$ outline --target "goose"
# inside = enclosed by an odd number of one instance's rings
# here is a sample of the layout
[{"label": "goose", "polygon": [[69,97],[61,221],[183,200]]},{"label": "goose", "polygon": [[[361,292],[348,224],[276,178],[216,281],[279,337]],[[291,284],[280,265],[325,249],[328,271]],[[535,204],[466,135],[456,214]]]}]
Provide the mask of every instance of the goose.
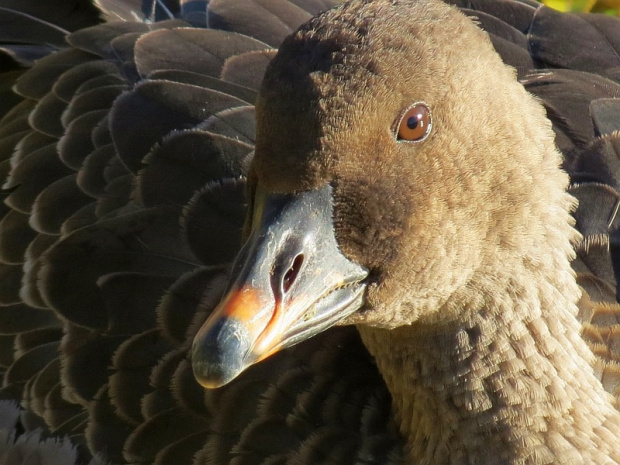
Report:
[{"label": "goose", "polygon": [[[180,19],[151,22],[169,13],[116,2],[100,2],[108,16],[126,21],[99,24],[86,14],[76,31],[54,40],[5,38],[16,98],[2,107],[3,218],[0,222],[2,273],[0,343],[4,376],[0,398],[21,405],[9,414],[15,429],[1,444],[7,449],[17,433],[70,438],[80,462],[105,463],[620,463],[619,436],[615,238],[618,198],[615,163],[618,122],[618,21],[614,18],[560,14],[530,1],[456,2],[456,8],[434,0],[354,0],[313,18],[328,2],[212,1],[202,10],[190,1],[178,8]],[[2,13],[52,32],[37,16],[4,9]],[[45,55],[27,71],[12,66]],[[578,29],[588,41],[566,40]]]},{"label": "goose", "polygon": [[[226,296],[197,334],[192,351],[194,374],[206,388],[226,384],[247,366],[338,321],[356,325],[392,396],[396,422],[405,440],[407,456],[412,463],[620,463],[620,415],[614,395],[618,381],[603,383],[604,370],[583,337],[578,317],[580,293],[570,262],[578,237],[571,223],[572,198],[565,192],[568,182],[544,108],[515,79],[515,69],[506,66],[483,31],[448,5],[434,1],[353,1],[308,22],[284,42],[266,70],[256,105],[257,129],[255,152],[249,175],[248,239],[238,257]],[[617,114],[600,116],[617,129]]]}]

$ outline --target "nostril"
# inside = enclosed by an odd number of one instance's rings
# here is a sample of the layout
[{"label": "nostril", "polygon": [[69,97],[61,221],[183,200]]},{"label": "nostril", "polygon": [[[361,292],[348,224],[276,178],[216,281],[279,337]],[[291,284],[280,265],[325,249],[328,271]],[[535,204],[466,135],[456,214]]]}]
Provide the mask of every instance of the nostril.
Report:
[{"label": "nostril", "polygon": [[295,280],[302,266],[304,259],[304,254],[298,254],[293,261],[291,265],[284,275],[282,281],[282,290],[283,294],[288,292]]}]

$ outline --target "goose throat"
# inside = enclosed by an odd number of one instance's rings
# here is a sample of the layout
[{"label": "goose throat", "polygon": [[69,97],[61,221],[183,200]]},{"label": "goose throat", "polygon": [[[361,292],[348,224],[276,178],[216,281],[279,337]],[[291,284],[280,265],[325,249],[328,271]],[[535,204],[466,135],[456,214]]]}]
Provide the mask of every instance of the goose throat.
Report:
[{"label": "goose throat", "polygon": [[461,302],[457,312],[465,317],[446,321],[420,322],[390,330],[362,325],[357,325],[363,341],[373,355],[393,397],[393,405],[402,434],[408,439],[408,449],[414,463],[555,463],[562,460],[597,463],[617,454],[614,440],[606,443],[600,436],[619,437],[620,421],[613,398],[604,391],[592,366],[595,359],[581,337],[570,285],[562,292],[552,285],[526,286],[513,275],[505,280],[500,293],[498,278],[492,282],[473,284],[452,299],[451,308],[439,310],[444,315],[454,314],[454,302]]}]

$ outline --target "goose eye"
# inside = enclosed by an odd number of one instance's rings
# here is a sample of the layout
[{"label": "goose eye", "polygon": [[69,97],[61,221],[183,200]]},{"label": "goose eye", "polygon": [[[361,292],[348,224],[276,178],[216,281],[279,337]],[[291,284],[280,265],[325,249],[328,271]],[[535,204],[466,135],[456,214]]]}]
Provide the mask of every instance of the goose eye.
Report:
[{"label": "goose eye", "polygon": [[397,140],[412,141],[420,141],[426,138],[430,132],[432,126],[430,109],[425,104],[417,103],[407,109],[403,114],[397,128]]}]

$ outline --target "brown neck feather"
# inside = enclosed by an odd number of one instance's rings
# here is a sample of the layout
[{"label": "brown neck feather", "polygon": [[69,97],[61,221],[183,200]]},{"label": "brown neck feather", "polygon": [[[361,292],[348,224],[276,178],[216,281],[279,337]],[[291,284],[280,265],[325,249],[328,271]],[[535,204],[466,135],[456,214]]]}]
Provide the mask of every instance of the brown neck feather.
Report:
[{"label": "brown neck feather", "polygon": [[[550,269],[546,280],[540,280],[541,267],[539,263],[535,274],[525,266],[503,279],[496,274],[492,280],[470,284],[451,299],[450,308],[439,309],[439,314],[457,316],[451,320],[426,324],[422,321],[391,330],[358,325],[363,341],[374,356],[393,397],[394,406],[402,434],[407,438],[413,463],[609,463],[610,457],[620,463],[620,415],[611,396],[605,391],[593,372],[594,356],[581,338],[574,301],[578,293],[572,274]],[[454,313],[456,301],[459,314]]]}]

